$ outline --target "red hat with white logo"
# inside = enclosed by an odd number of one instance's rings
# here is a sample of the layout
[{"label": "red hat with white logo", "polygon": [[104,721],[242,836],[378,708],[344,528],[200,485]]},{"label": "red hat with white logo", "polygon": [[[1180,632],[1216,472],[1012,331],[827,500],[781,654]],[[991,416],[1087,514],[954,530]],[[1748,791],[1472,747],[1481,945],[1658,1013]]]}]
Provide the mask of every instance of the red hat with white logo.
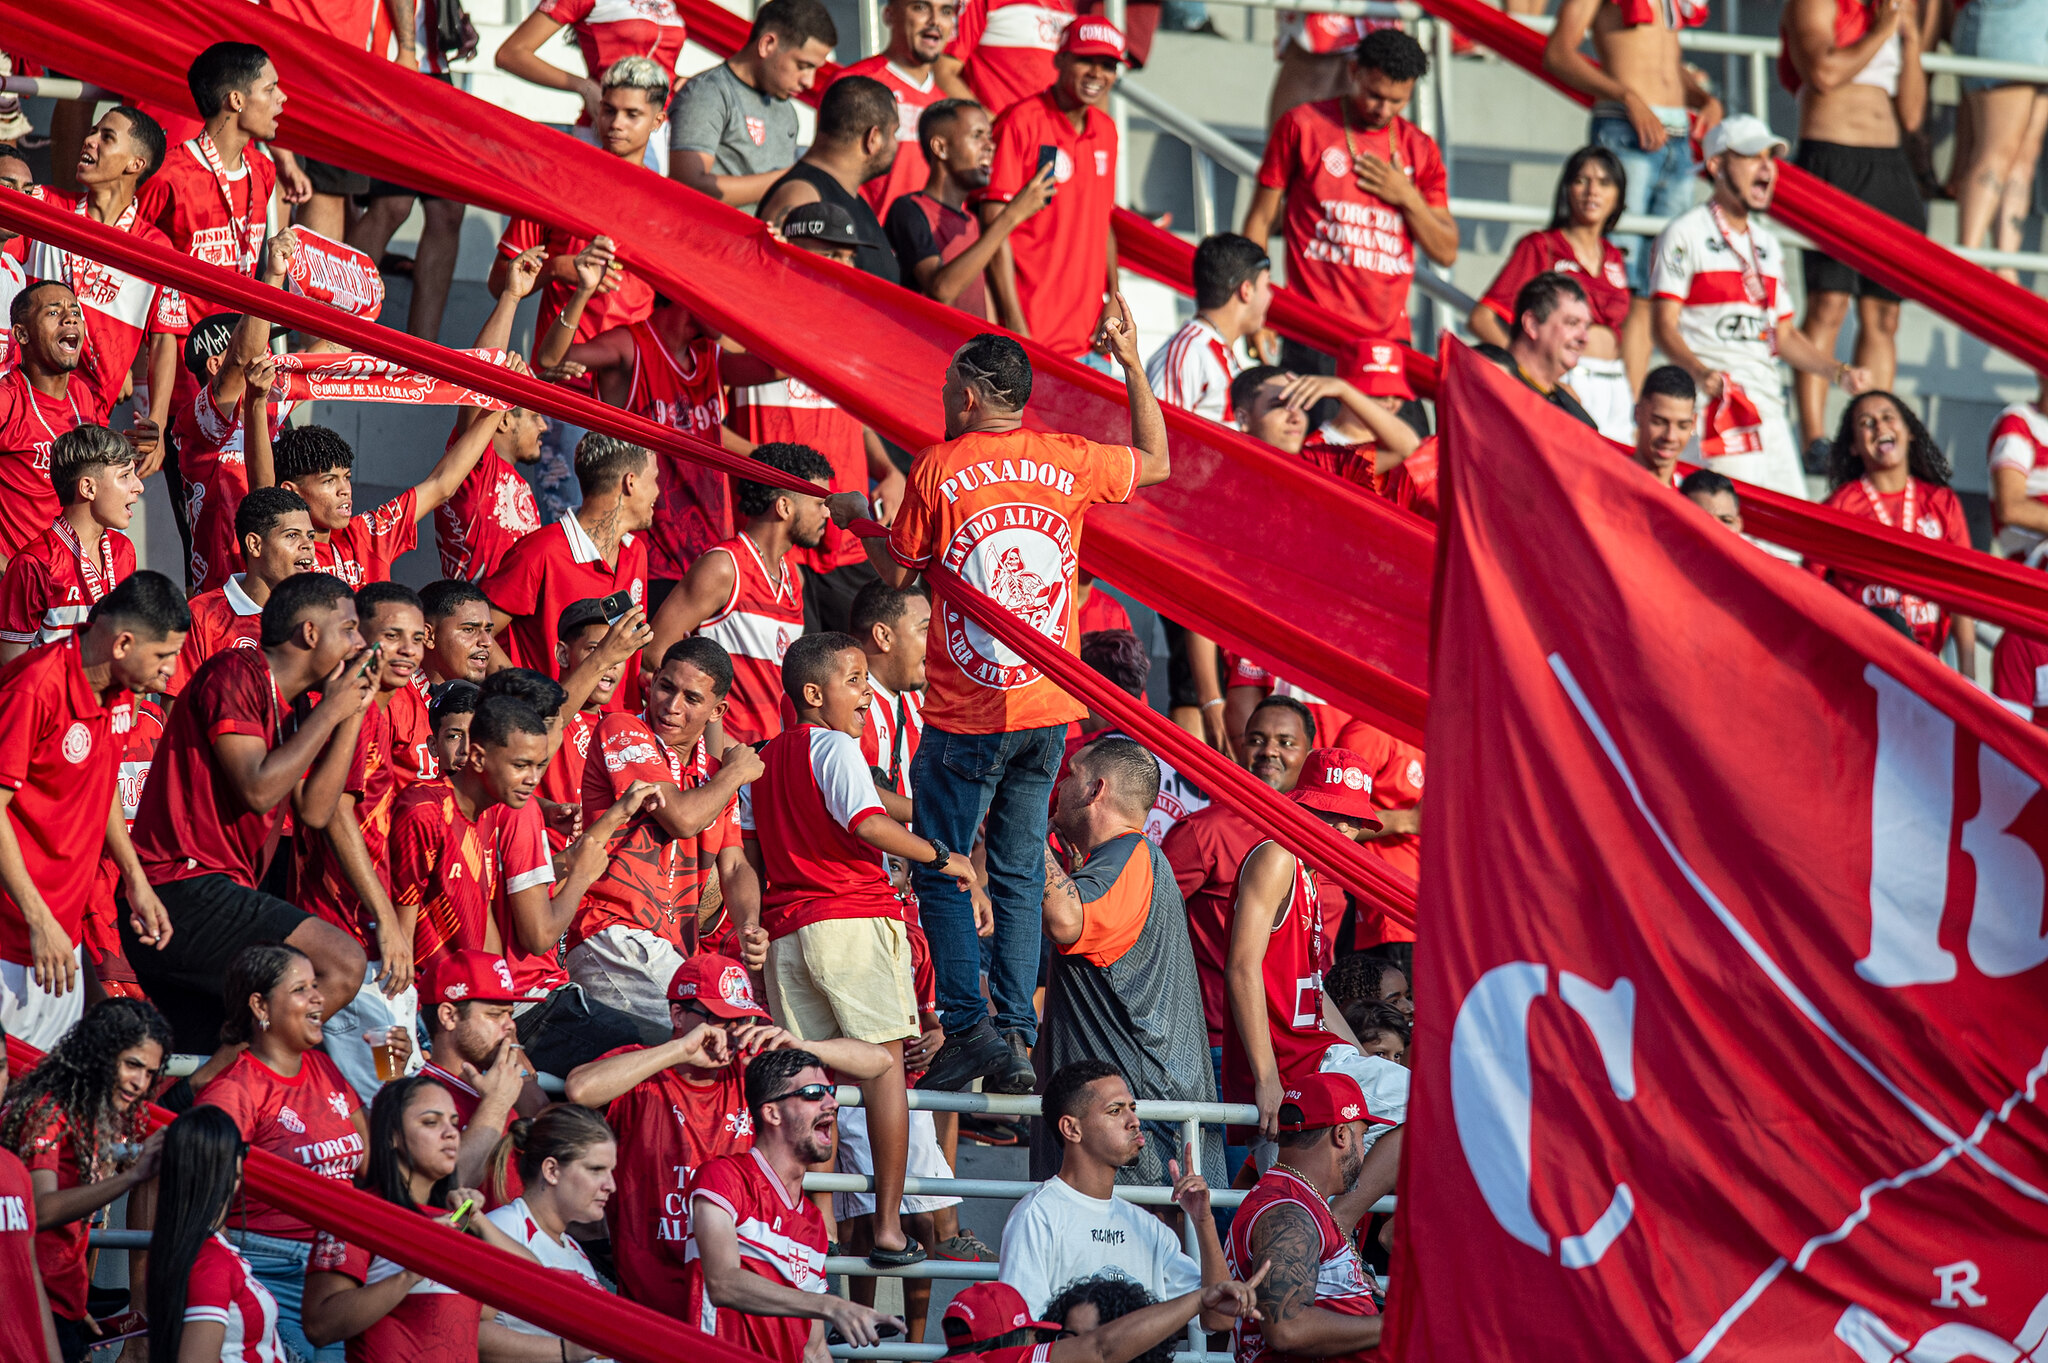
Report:
[{"label": "red hat with white logo", "polygon": [[1058,54],[1079,57],[1106,58],[1119,62],[1128,61],[1124,33],[1114,24],[1098,15],[1076,17],[1068,26],[1058,50]]},{"label": "red hat with white logo", "polygon": [[980,1343],[1022,1328],[1057,1330],[1064,1328],[1053,1323],[1033,1319],[1026,1301],[1017,1289],[1001,1282],[978,1282],[958,1293],[943,1313],[942,1326],[950,1346],[962,1343]]},{"label": "red hat with white logo", "polygon": [[739,961],[724,955],[704,954],[689,958],[673,975],[666,994],[670,1001],[697,1003],[715,1017],[727,1019],[757,1018],[765,1021],[772,1020],[769,1013],[757,1003],[746,969]]},{"label": "red hat with white logo", "polygon": [[[1364,1093],[1356,1079],[1342,1072],[1318,1072],[1291,1082],[1283,1092],[1277,1129],[1284,1132],[1315,1130],[1370,1119]],[[1290,1107],[1294,1109],[1297,1120],[1288,1120]]]},{"label": "red hat with white logo", "polygon": [[1337,376],[1350,383],[1366,396],[1412,399],[1413,393],[1405,374],[1405,360],[1399,345],[1382,341],[1358,341],[1347,345],[1340,358]]},{"label": "red hat with white logo", "polygon": [[1310,752],[1304,762],[1291,795],[1292,799],[1311,808],[1353,819],[1375,831],[1383,825],[1371,801],[1372,777],[1364,761],[1357,753],[1341,748],[1318,748]]},{"label": "red hat with white logo", "polygon": [[475,1001],[501,1003],[524,1002],[525,995],[517,988],[505,958],[481,950],[465,949],[451,952],[430,970],[426,994],[432,1003],[448,1002],[457,1003]]}]

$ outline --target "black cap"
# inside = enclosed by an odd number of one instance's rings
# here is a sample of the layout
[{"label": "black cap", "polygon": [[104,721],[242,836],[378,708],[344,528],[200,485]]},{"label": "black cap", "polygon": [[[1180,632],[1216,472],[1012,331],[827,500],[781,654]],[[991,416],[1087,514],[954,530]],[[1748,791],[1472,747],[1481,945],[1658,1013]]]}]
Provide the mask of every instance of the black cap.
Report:
[{"label": "black cap", "polygon": [[834,247],[858,247],[862,242],[852,215],[838,205],[816,202],[792,208],[782,221],[782,233],[786,239],[799,244],[818,243]]},{"label": "black cap", "polygon": [[602,598],[585,598],[573,602],[563,609],[558,619],[557,637],[565,641],[571,639],[575,634],[593,624],[608,624],[605,613]]},{"label": "black cap", "polygon": [[194,324],[188,334],[184,345],[183,360],[188,372],[202,379],[206,378],[206,362],[213,357],[225,355],[234,331],[241,320],[240,314],[214,314]]}]

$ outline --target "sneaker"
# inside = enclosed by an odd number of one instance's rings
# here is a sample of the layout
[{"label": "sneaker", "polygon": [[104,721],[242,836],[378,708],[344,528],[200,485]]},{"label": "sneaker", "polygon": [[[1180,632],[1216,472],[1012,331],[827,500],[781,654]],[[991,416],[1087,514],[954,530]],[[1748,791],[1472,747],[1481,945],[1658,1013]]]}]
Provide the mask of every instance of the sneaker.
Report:
[{"label": "sneaker", "polygon": [[1813,476],[1822,476],[1828,473],[1831,461],[1831,440],[1817,436],[1807,444],[1803,457],[1804,472]]},{"label": "sneaker", "polygon": [[1029,1094],[1035,1091],[1037,1078],[1030,1054],[1030,1048],[1020,1031],[1010,1031],[1003,1034],[1008,1054],[1007,1061],[998,1073],[984,1082],[984,1091],[1005,1094]]},{"label": "sneaker", "polygon": [[954,1092],[966,1090],[976,1079],[989,1079],[999,1075],[1007,1076],[1014,1062],[1013,1054],[988,1020],[982,1019],[965,1032],[949,1035],[916,1085],[918,1089]]},{"label": "sneaker", "polygon": [[1016,1120],[987,1114],[961,1113],[958,1132],[962,1139],[994,1147],[1010,1147],[1018,1145],[1024,1140],[1024,1135]]},{"label": "sneaker", "polygon": [[963,1232],[940,1242],[932,1248],[932,1257],[940,1261],[990,1263],[999,1262],[997,1253],[981,1242],[971,1230]]}]

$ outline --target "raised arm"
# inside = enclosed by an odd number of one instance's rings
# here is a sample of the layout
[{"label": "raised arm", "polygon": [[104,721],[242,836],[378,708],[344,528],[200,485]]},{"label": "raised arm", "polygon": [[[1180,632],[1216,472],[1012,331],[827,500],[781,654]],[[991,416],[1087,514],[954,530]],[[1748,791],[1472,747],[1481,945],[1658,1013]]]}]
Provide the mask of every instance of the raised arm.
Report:
[{"label": "raised arm", "polygon": [[486,411],[471,420],[445,451],[428,476],[415,487],[415,520],[424,519],[455,495],[490,445],[501,426],[505,413]]},{"label": "raised arm", "polygon": [[1123,368],[1131,423],[1131,443],[1141,457],[1135,486],[1141,488],[1164,482],[1171,475],[1166,425],[1161,408],[1151,389],[1138,348],[1137,330],[1127,301],[1119,290],[1113,297],[1113,307],[1102,326],[1112,358]]},{"label": "raised arm", "polygon": [[731,1056],[723,1028],[702,1022],[683,1035],[663,1043],[595,1060],[574,1068],[565,1078],[564,1095],[569,1102],[600,1110],[642,1083],[669,1069],[686,1065],[710,1069],[730,1062]]},{"label": "raised arm", "polygon": [[538,55],[540,47],[556,34],[563,26],[537,9],[528,14],[496,50],[493,63],[501,70],[542,87],[576,93],[582,100],[587,114],[594,122],[602,95],[599,82],[591,76],[580,76],[552,64]]},{"label": "raised arm", "polygon": [[546,252],[544,246],[535,246],[526,250],[505,265],[504,285],[475,340],[473,348],[504,350],[510,348],[512,331],[518,306],[538,285]]}]

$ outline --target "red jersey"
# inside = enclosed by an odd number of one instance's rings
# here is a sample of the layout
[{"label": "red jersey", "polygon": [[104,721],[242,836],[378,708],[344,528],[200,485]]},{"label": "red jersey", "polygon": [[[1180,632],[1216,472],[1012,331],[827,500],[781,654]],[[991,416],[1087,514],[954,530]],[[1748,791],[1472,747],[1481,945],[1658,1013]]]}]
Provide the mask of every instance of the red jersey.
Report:
[{"label": "red jersey", "polygon": [[[1278,1076],[1283,1080],[1302,1073],[1314,1073],[1332,1038],[1323,1021],[1323,975],[1333,960],[1330,925],[1325,923],[1315,871],[1297,857],[1290,899],[1284,916],[1273,930],[1264,959],[1263,978],[1272,1047]],[[1225,1102],[1252,1102],[1254,1076],[1237,1026],[1223,1027],[1223,1089]]]},{"label": "red jersey", "polygon": [[[693,839],[674,837],[651,815],[642,813],[629,820],[610,844],[607,869],[585,894],[568,939],[571,947],[613,925],[647,930],[674,944],[685,957],[696,949],[697,906],[722,850],[737,843],[737,799]],[[611,715],[604,718],[594,734],[600,758],[585,765],[581,798],[586,828],[592,826],[635,781],[672,782],[685,791],[703,785],[716,770],[702,737],[687,756],[665,745],[642,716]]]},{"label": "red jersey", "polygon": [[[249,489],[241,405],[222,411],[208,386],[194,388],[189,400],[173,405],[172,432],[181,471],[186,481],[186,523],[191,529],[191,556],[187,575],[196,593],[214,590],[243,567],[242,550],[233,526],[240,502]],[[272,439],[276,438],[297,403],[284,401],[268,408]]]},{"label": "red jersey", "polygon": [[1098,586],[1091,589],[1087,599],[1079,608],[1077,628],[1081,635],[1107,630],[1131,631],[1132,627],[1128,613],[1121,602]]},{"label": "red jersey", "polygon": [[[493,574],[477,583],[495,607],[513,617],[510,627],[497,636],[513,665],[528,667],[553,677],[557,670],[557,623],[564,608],[576,601],[625,590],[636,605],[646,604],[647,550],[644,541],[632,534],[621,536],[615,564],[607,564],[573,512],[567,512],[553,525],[518,541]],[[622,682],[605,710],[626,710],[628,686]]]},{"label": "red jersey", "polygon": [[1056,78],[1054,56],[1066,29],[1077,13],[1073,0],[967,0],[960,8],[956,36],[946,51],[965,63],[964,79],[993,119],[1018,102],[1050,87]]},{"label": "red jersey", "polygon": [[537,953],[524,948],[512,916],[509,896],[555,883],[551,848],[539,800],[532,799],[518,809],[501,804],[484,813],[479,822],[492,841],[499,870],[499,892],[492,905],[502,943],[502,952],[516,985],[530,999],[543,999],[570,981],[556,954],[554,941]]},{"label": "red jersey", "polygon": [[0,1315],[0,1359],[47,1360],[47,1347],[40,1315],[26,1307],[34,1300],[39,1274],[36,1252],[35,1196],[28,1169],[14,1153],[0,1149],[0,1300],[15,1301],[16,1307]]},{"label": "red jersey", "polygon": [[287,736],[285,709],[264,653],[235,647],[201,665],[174,708],[137,816],[133,839],[138,858],[153,885],[217,872],[250,889],[259,884],[289,804],[284,800],[263,814],[244,807],[220,767],[213,740],[224,734],[251,735],[273,749]]},{"label": "red jersey", "polygon": [[1265,836],[1227,804],[1215,802],[1173,825],[1160,846],[1173,872],[1187,910],[1189,935],[1201,988],[1211,1047],[1223,1046],[1225,1034],[1234,1032],[1225,973],[1240,868],[1250,852]]},{"label": "red jersey", "polygon": [[416,968],[424,972],[443,951],[471,949],[499,954],[492,909],[499,890],[500,868],[484,823],[466,818],[446,781],[424,781],[403,790],[395,801],[389,850],[394,905],[415,912],[414,952]]},{"label": "red jersey", "polygon": [[417,488],[409,488],[396,497],[369,512],[356,515],[342,528],[333,532],[328,542],[314,544],[315,570],[339,577],[353,590],[370,583],[389,581],[394,560],[418,546]]},{"label": "red jersey", "polygon": [[885,774],[888,788],[908,798],[912,795],[910,775],[912,765],[924,729],[922,692],[896,693],[870,678],[872,696],[860,742],[862,758],[873,768]]},{"label": "red jersey", "polygon": [[[1371,1281],[1352,1243],[1335,1220],[1323,1195],[1285,1165],[1274,1167],[1259,1179],[1234,1216],[1225,1245],[1226,1260],[1234,1277],[1257,1271],[1258,1264],[1251,1250],[1253,1233],[1260,1217],[1278,1205],[1291,1205],[1312,1219],[1319,1233],[1318,1260],[1313,1306],[1342,1315],[1367,1316],[1380,1314],[1371,1292]],[[1298,1357],[1267,1346],[1258,1321],[1239,1319],[1233,1328],[1233,1350],[1237,1363],[1291,1363]],[[1376,1349],[1333,1356],[1338,1363],[1350,1363],[1376,1356]]]},{"label": "red jersey", "polygon": [[440,774],[438,754],[433,741],[427,682],[424,671],[420,671],[405,685],[392,693],[383,711],[388,733],[392,769],[398,791],[422,781],[435,780]]},{"label": "red jersey", "polygon": [[1259,185],[1284,191],[1288,283],[1313,301],[1359,322],[1367,339],[1411,340],[1407,301],[1414,271],[1414,245],[1403,213],[1356,185],[1353,162],[1361,153],[1399,162],[1431,208],[1447,207],[1447,174],[1435,141],[1399,116],[1385,128],[1374,131],[1351,126],[1347,100],[1335,99],[1296,106],[1275,123],[1258,176]]},{"label": "red jersey", "polygon": [[82,367],[67,376],[65,394],[52,398],[31,387],[24,370],[17,369],[0,378],[0,556],[11,557],[44,533],[63,508],[50,480],[50,452],[56,438],[80,425],[104,425],[111,406],[108,393],[90,371]]},{"label": "red jersey", "polygon": [[818,921],[851,918],[904,918],[904,910],[889,877],[884,854],[853,833],[866,818],[885,812],[857,739],[838,731],[802,723],[774,739],[759,753],[767,770],[740,794],[739,818],[742,834],[756,840],[763,861],[762,925],[773,939]]},{"label": "red jersey", "polygon": [[1522,287],[1539,274],[1553,272],[1568,276],[1585,290],[1594,322],[1619,333],[1626,319],[1632,297],[1628,286],[1625,253],[1610,240],[1602,238],[1599,271],[1589,273],[1560,229],[1528,233],[1518,241],[1481,302],[1512,327],[1516,297]]},{"label": "red jersey", "polygon": [[[715,340],[701,337],[689,343],[680,354],[672,352],[644,321],[628,327],[636,350],[626,408],[655,422],[718,445],[727,406],[719,377],[719,346]],[[678,579],[701,552],[734,533],[727,474],[659,453],[661,483],[649,540],[650,576]]]},{"label": "red jersey", "polygon": [[[116,890],[120,883],[120,873],[110,854],[102,851],[97,876],[82,927],[82,943],[109,993],[142,998],[139,982],[124,977],[132,974],[132,969],[121,969],[122,951],[117,922]],[[124,824],[131,834],[139,802],[164,726],[164,712],[153,700],[137,699],[133,704],[134,721],[121,745],[116,797],[120,802]]]},{"label": "red jersey", "polygon": [[[397,789],[391,758],[389,730],[383,709],[373,704],[365,710],[355,753],[343,790],[355,799],[354,813],[373,871],[388,896],[389,892],[389,836]],[[301,829],[293,842],[298,861],[297,894],[300,907],[351,935],[373,961],[380,956],[374,918],[345,874],[330,837],[316,830]]]},{"label": "red jersey", "polygon": [[[347,1363],[476,1363],[480,1315],[479,1303],[438,1283],[424,1279],[414,1284],[393,1308],[346,1342]],[[379,1283],[406,1271],[401,1265],[321,1231],[317,1233],[307,1273],[336,1273],[359,1285]],[[418,1209],[423,1216],[440,1217],[440,1208],[424,1207]]]},{"label": "red jersey", "polygon": [[[1139,455],[1129,446],[1098,445],[1080,436],[1022,430],[971,434],[925,449],[912,464],[905,497],[891,529],[890,551],[899,563],[920,573],[936,560],[954,571],[1056,644],[1078,657],[1074,596],[1083,515],[1092,504],[1127,502],[1138,487]],[[949,733],[992,733],[1062,725],[1081,718],[1086,708],[994,639],[935,590],[927,656],[926,720]]]},{"label": "red jersey", "polygon": [[512,464],[492,449],[486,450],[453,497],[434,512],[436,535],[443,578],[476,581],[489,576],[503,561],[517,541],[542,529],[542,521],[530,486]]},{"label": "red jersey", "polygon": [[[96,878],[81,871],[98,863],[115,791],[123,743],[135,720],[130,692],[116,689],[104,705],[87,679],[76,642],[68,641],[25,654],[0,670],[0,787],[13,792],[5,815],[19,847],[26,872],[74,946],[81,941],[81,924]],[[27,926],[11,895],[0,888],[0,961],[31,962]]]},{"label": "red jersey", "polygon": [[1118,148],[1116,124],[1104,111],[1088,106],[1079,132],[1049,90],[1015,104],[995,122],[996,149],[986,199],[997,203],[1013,199],[1037,174],[1038,147],[1056,147],[1054,174],[1058,190],[1052,204],[1015,228],[1010,235],[1018,292],[1033,339],[1062,356],[1077,357],[1088,351],[1103,305]]},{"label": "red jersey", "polygon": [[[742,1267],[771,1281],[800,1291],[824,1293],[829,1285],[823,1269],[828,1242],[823,1216],[801,1192],[793,1197],[758,1150],[714,1159],[697,1171],[688,1191],[689,1202],[707,1201],[723,1209],[735,1223]],[[814,1324],[809,1318],[757,1315],[714,1306],[705,1289],[701,1261],[693,1255],[685,1268],[686,1320],[705,1332],[778,1363],[801,1363]]]},{"label": "red jersey", "polygon": [[2039,724],[2048,718],[2048,644],[2021,634],[2015,630],[2006,630],[1993,649],[1991,668],[1991,694]]},{"label": "red jersey", "polygon": [[136,552],[132,541],[119,531],[104,528],[97,552],[86,552],[73,528],[60,517],[40,536],[14,556],[0,580],[0,640],[35,647],[71,638],[86,623],[91,607],[136,570]]},{"label": "red jersey", "polygon": [[[824,455],[832,465],[831,492],[854,491],[865,495],[869,488],[867,455],[863,424],[797,378],[788,378],[769,384],[731,389],[733,428],[752,443],[790,442],[806,445]],[[806,569],[822,573],[866,559],[862,541],[852,533],[828,522],[822,544],[816,549],[793,548],[789,554]]]},{"label": "red jersey", "polygon": [[585,771],[599,714],[580,709],[563,721],[561,742],[545,769],[537,792],[540,797],[552,803],[582,805]]},{"label": "red jersey", "polygon": [[[246,1051],[199,1094],[199,1103],[218,1107],[232,1117],[250,1147],[268,1151],[315,1175],[351,1184],[366,1158],[366,1145],[352,1118],[362,1109],[357,1094],[324,1052],[316,1049],[302,1053],[299,1074],[284,1077]],[[314,1238],[314,1227],[246,1192],[229,1212],[230,1224],[262,1234],[309,1242]]]},{"label": "red jersey", "polygon": [[[26,271],[29,278],[62,280],[70,284],[86,316],[85,348],[80,362],[94,374],[102,392],[119,393],[147,334],[181,335],[188,329],[184,302],[178,291],[44,243],[30,244]],[[141,220],[139,199],[128,206],[112,226],[152,245],[170,245],[161,230]],[[46,187],[41,192],[42,201],[59,210],[69,209],[82,217],[88,215],[85,197]]]},{"label": "red jersey", "polygon": [[250,598],[243,586],[243,576],[230,577],[221,588],[194,597],[188,605],[193,620],[167,688],[167,695],[180,695],[204,662],[224,651],[239,648],[261,652],[261,606]]},{"label": "red jersey", "polygon": [[[744,1097],[743,1068],[737,1064],[719,1070],[710,1082],[693,1082],[674,1069],[663,1070],[612,1101],[604,1113],[618,1139],[617,1190],[605,1209],[623,1296],[671,1315],[681,1315],[688,1234],[687,1186],[697,1169],[713,1158],[745,1152],[752,1147],[753,1125]],[[630,1046],[609,1052],[604,1059],[642,1049]]]},{"label": "red jersey", "polygon": [[277,1335],[278,1305],[236,1249],[217,1232],[200,1249],[188,1281],[184,1323],[218,1324],[226,1331],[221,1349],[221,1363],[287,1363],[292,1358]]},{"label": "red jersey", "polygon": [[781,733],[782,663],[789,645],[805,631],[801,568],[785,556],[778,574],[771,578],[757,547],[746,534],[738,534],[708,551],[726,553],[734,564],[734,585],[726,603],[698,627],[696,633],[721,645],[730,656],[735,674],[723,723],[728,741],[750,744]]},{"label": "red jersey", "polygon": [[[1836,510],[1965,548],[1971,547],[1967,522],[1959,501],[1951,489],[1911,477],[1906,489],[1894,494],[1879,493],[1866,477],[1847,483],[1830,496],[1825,505]],[[1951,620],[1937,603],[1879,584],[1828,569],[1826,578],[1865,608],[1891,608],[1903,615],[1921,646],[1938,654],[1947,638]]]},{"label": "red jersey", "polygon": [[[80,1217],[68,1222],[40,1227],[34,1234],[35,1254],[54,1315],[79,1322],[87,1318],[90,1281],[87,1259],[90,1217]],[[44,1171],[54,1176],[59,1191],[78,1187],[97,1180],[85,1176],[78,1162],[73,1127],[64,1112],[46,1099],[46,1110],[30,1126],[35,1132],[26,1149],[26,1165],[31,1174]],[[39,1348],[25,1357],[39,1363],[45,1356]]]},{"label": "red jersey", "polygon": [[[671,0],[542,0],[535,10],[556,23],[570,28],[588,71],[600,75],[621,58],[638,54],[656,61],[674,87],[677,65],[686,38],[686,24]],[[587,111],[578,118],[579,127],[591,124]]]},{"label": "red jersey", "polygon": [[[209,136],[203,130],[195,137],[169,150],[161,167],[139,188],[138,199],[142,219],[164,233],[172,247],[202,261],[254,276],[258,272],[277,175],[269,156],[253,143],[245,148],[241,169],[227,173]],[[187,316],[192,323],[229,309],[195,298],[185,299]]]},{"label": "red jersey", "polygon": [[888,88],[896,103],[898,122],[896,132],[897,154],[888,174],[864,183],[857,192],[869,203],[879,221],[885,219],[890,206],[898,196],[923,190],[929,180],[929,167],[923,155],[917,129],[925,109],[945,96],[930,70],[919,83],[897,68],[883,51],[839,70],[833,80],[855,75],[873,78]]},{"label": "red jersey", "polygon": [[[558,257],[574,257],[590,244],[592,239],[525,218],[510,220],[498,244],[498,256],[509,261],[535,246],[546,247],[543,275],[547,281],[542,291],[535,336],[545,336],[576,290],[572,284],[553,277],[544,267]],[[653,309],[654,293],[648,282],[629,269],[622,269],[618,289],[595,295],[587,303],[572,337],[575,343],[585,342],[606,330],[645,320]]]}]

